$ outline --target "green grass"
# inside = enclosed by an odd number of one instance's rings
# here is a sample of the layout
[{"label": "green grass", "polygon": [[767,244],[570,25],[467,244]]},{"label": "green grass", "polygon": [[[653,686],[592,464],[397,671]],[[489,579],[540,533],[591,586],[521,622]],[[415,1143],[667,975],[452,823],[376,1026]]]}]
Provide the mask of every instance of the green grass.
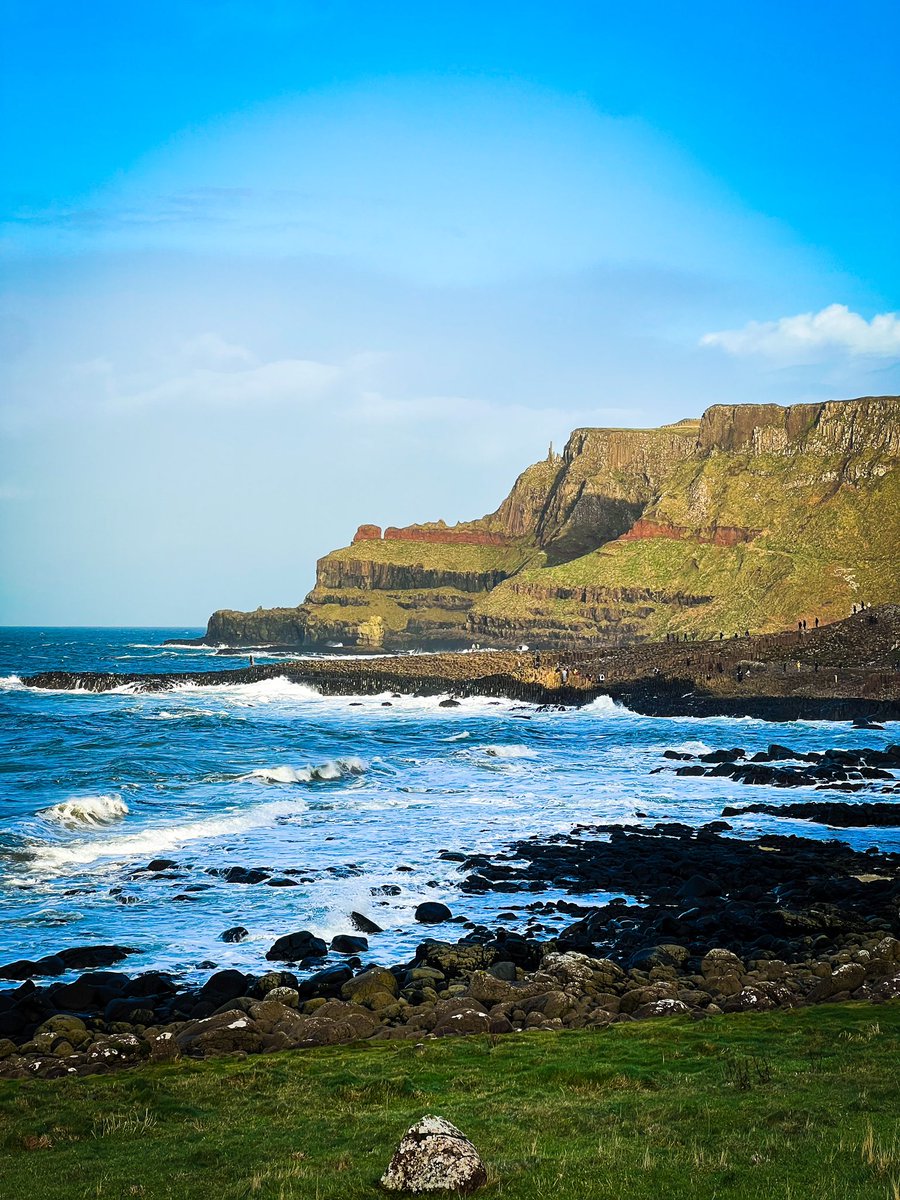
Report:
[{"label": "green grass", "polygon": [[722,1017],[699,1023],[660,1021],[588,1031],[334,1047],[257,1058],[184,1063],[79,1080],[3,1082],[0,1086],[0,1196],[7,1197],[166,1197],[181,1200],[243,1197],[354,1200],[379,1196],[377,1181],[402,1133],[421,1115],[434,1111],[459,1125],[480,1148],[491,1178],[482,1195],[510,1200],[617,1198],[621,1200],[804,1200],[896,1200],[900,1197],[899,1004],[874,1007],[856,1004],[778,1013]]},{"label": "green grass", "polygon": [[480,546],[465,544],[450,544],[395,540],[375,540],[360,542],[329,553],[328,559],[344,562],[383,562],[404,566],[422,565],[434,569],[458,572],[500,570],[513,572],[536,554],[535,547],[525,544]]}]

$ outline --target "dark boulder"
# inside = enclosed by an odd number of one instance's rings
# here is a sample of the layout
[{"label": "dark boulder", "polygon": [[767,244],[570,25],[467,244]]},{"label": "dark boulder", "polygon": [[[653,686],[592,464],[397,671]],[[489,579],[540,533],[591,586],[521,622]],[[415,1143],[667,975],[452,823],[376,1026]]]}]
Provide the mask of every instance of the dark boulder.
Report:
[{"label": "dark boulder", "polygon": [[451,910],[445,905],[439,902],[432,901],[419,904],[415,911],[415,919],[421,923],[436,924],[451,920],[452,916]]},{"label": "dark boulder", "polygon": [[308,931],[299,931],[279,937],[266,954],[267,961],[300,961],[307,958],[318,958],[325,957],[327,953],[327,947],[325,942]]},{"label": "dark boulder", "polygon": [[249,931],[244,927],[239,925],[230,928],[222,932],[219,939],[227,943],[239,943],[244,941],[249,935]]},{"label": "dark boulder", "polygon": [[252,978],[235,969],[227,969],[215,973],[206,981],[200,990],[199,1001],[210,1003],[215,1007],[225,1002],[246,994]]},{"label": "dark boulder", "polygon": [[365,952],[369,949],[367,937],[342,934],[334,937],[330,944],[330,950],[337,953],[353,955]]}]

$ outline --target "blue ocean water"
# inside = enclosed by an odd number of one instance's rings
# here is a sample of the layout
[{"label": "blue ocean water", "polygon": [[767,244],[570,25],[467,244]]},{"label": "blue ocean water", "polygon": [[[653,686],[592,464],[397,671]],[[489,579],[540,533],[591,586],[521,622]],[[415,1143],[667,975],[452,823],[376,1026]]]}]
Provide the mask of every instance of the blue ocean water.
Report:
[{"label": "blue ocean water", "polygon": [[[241,686],[181,687],[155,694],[34,691],[21,686],[20,677],[44,669],[160,672],[225,669],[239,661],[204,648],[164,647],[164,638],[198,635],[200,630],[142,629],[0,629],[0,961],[45,955],[69,946],[113,942],[138,948],[127,969],[163,967],[194,978],[214,964],[259,971],[275,937],[304,928],[326,937],[351,930],[348,913],[359,910],[384,928],[370,937],[370,960],[386,963],[404,960],[427,934],[455,939],[465,931],[458,924],[424,928],[412,916],[422,899],[439,899],[470,919],[525,930],[530,900],[562,897],[565,893],[470,895],[460,893],[458,864],[439,858],[439,851],[492,852],[523,836],[568,831],[575,823],[680,821],[696,826],[719,817],[724,804],[823,798],[811,788],[749,788],[729,780],[675,777],[662,751],[742,746],[752,752],[778,741],[802,749],[886,744],[900,739],[900,728],[860,732],[846,724],[801,722],[785,725],[748,720],[643,718],[602,699],[582,709],[548,713],[520,703],[472,699],[447,710],[434,699],[381,697],[327,698],[280,678]],[[900,830],[832,830],[807,822],[750,814],[730,819],[736,837],[774,830],[898,850]],[[233,865],[262,868],[289,886],[231,883],[215,872]],[[239,923],[251,932],[241,944],[222,943],[221,932]],[[178,867],[158,874],[142,869],[161,856]],[[870,789],[841,798],[866,801],[879,793]]]}]

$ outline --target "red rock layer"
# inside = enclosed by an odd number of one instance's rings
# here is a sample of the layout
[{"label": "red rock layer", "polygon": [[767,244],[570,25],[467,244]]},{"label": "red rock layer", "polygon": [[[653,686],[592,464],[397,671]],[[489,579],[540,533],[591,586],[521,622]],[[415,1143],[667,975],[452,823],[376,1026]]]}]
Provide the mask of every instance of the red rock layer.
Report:
[{"label": "red rock layer", "polygon": [[740,527],[716,526],[705,529],[693,530],[687,527],[641,518],[618,540],[637,540],[661,537],[677,540],[690,540],[698,542],[723,546],[732,546],[752,541],[761,531]]},{"label": "red rock layer", "polygon": [[429,528],[413,525],[406,527],[387,527],[384,532],[385,540],[409,541],[434,544],[461,544],[482,546],[509,545],[509,539],[501,533],[480,530],[445,528]]},{"label": "red rock layer", "polygon": [[364,524],[359,526],[357,531],[353,538],[353,544],[363,541],[374,540],[381,540],[382,536],[382,531],[380,526],[372,524]]}]

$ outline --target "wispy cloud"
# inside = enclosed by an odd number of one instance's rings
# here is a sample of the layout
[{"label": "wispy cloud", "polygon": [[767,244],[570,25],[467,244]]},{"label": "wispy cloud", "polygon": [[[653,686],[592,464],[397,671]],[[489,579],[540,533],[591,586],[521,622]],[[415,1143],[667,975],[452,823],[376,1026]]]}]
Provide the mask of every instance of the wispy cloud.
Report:
[{"label": "wispy cloud", "polygon": [[900,313],[885,313],[876,315],[869,321],[845,305],[833,304],[815,313],[808,312],[767,322],[752,321],[740,329],[707,333],[699,340],[702,346],[718,347],[733,355],[760,355],[788,362],[799,362],[836,353],[865,357],[893,358],[900,355]]},{"label": "wispy cloud", "polygon": [[341,367],[308,359],[283,359],[241,369],[213,369],[209,367],[197,367],[146,388],[118,392],[114,399],[118,405],[129,406],[171,404],[188,405],[237,406],[241,407],[278,403],[306,404],[321,399],[341,377]]},{"label": "wispy cloud", "polygon": [[13,483],[0,483],[0,502],[9,501],[16,501],[30,498],[33,494],[30,490]]}]

